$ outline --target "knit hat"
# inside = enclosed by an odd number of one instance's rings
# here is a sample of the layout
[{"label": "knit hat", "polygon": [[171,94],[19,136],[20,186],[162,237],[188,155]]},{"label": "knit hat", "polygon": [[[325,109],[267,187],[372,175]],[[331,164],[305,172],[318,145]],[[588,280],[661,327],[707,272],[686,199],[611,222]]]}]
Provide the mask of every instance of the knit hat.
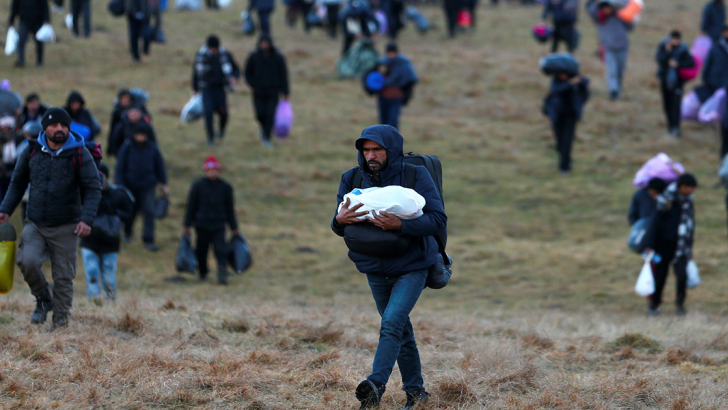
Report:
[{"label": "knit hat", "polygon": [[41,124],[43,131],[51,124],[60,123],[70,128],[72,120],[70,116],[65,109],[58,107],[55,107],[48,109],[42,119]]},{"label": "knit hat", "polygon": [[220,44],[220,41],[218,37],[214,35],[210,35],[207,39],[206,43],[208,48],[219,48]]},{"label": "knit hat", "polygon": [[139,121],[133,128],[134,135],[135,134],[143,134],[147,136],[147,137],[151,137],[152,133],[152,129],[151,126],[144,121]]},{"label": "knit hat", "polygon": [[205,160],[204,165],[204,170],[206,171],[209,169],[216,169],[220,171],[222,170],[222,166],[214,155],[211,155]]}]

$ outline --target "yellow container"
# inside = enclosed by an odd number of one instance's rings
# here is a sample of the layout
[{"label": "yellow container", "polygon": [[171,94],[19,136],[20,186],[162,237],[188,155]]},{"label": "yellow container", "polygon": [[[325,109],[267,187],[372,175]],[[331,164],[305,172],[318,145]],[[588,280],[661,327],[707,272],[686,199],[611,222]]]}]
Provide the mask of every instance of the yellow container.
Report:
[{"label": "yellow container", "polygon": [[0,244],[0,295],[7,294],[13,287],[16,248],[15,241],[2,241]]}]

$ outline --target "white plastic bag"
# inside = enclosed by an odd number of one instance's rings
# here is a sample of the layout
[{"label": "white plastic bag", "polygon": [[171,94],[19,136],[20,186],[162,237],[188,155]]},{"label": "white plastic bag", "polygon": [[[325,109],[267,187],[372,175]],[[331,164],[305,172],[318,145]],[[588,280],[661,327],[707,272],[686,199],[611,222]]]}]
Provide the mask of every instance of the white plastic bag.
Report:
[{"label": "white plastic bag", "polygon": [[17,44],[19,39],[19,35],[14,27],[10,27],[8,30],[6,39],[5,48],[5,54],[9,56],[15,53],[17,48]]},{"label": "white plastic bag", "polygon": [[643,266],[635,286],[635,291],[641,296],[646,297],[654,294],[655,290],[655,284],[651,265],[651,261],[654,255],[654,252],[650,252],[645,258],[645,262]]},{"label": "white plastic bag", "polygon": [[698,113],[698,120],[702,123],[706,123],[721,122],[723,113],[725,112],[726,106],[726,91],[724,88],[720,88],[702,105]]},{"label": "white plastic bag", "polygon": [[46,23],[36,32],[36,39],[41,42],[56,42],[56,36],[54,31],[51,25]]},{"label": "white plastic bag", "polygon": [[699,285],[700,281],[699,270],[697,264],[692,260],[690,260],[687,265],[687,288],[691,289]]},{"label": "white plastic bag", "polygon": [[402,219],[409,220],[416,219],[423,215],[422,210],[426,204],[426,200],[414,190],[399,186],[389,186],[381,188],[377,187],[365,189],[355,189],[350,193],[345,195],[343,201],[339,207],[340,211],[347,199],[350,200],[349,208],[361,204],[365,204],[356,212],[369,212],[369,213],[358,218],[363,219],[367,217],[374,217],[370,212],[374,211],[378,214],[382,211],[395,215]]},{"label": "white plastic bag", "polygon": [[194,94],[186,104],[183,109],[181,113],[181,122],[185,124],[196,120],[203,116],[204,112],[204,108],[201,94]]},{"label": "white plastic bag", "polygon": [[69,13],[65,17],[65,24],[68,29],[71,30],[73,29],[73,15]]},{"label": "white plastic bag", "polygon": [[230,6],[232,1],[233,0],[217,0],[217,3],[218,7],[222,8],[226,8]]}]

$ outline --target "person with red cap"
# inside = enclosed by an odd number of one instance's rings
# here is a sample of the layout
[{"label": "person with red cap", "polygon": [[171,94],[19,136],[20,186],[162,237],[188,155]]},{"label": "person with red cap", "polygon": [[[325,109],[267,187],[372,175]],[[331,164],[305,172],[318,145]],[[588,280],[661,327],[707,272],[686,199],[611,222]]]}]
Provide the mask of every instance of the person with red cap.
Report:
[{"label": "person with red cap", "polygon": [[233,234],[238,234],[238,225],[235,212],[233,187],[227,182],[220,178],[222,167],[216,157],[211,155],[204,161],[204,177],[194,182],[190,190],[183,226],[183,235],[190,235],[191,227],[195,226],[196,236],[196,255],[198,262],[200,280],[206,280],[208,272],[207,256],[210,244],[212,243],[218,269],[218,284],[228,285],[226,245],[226,224],[228,224]]}]

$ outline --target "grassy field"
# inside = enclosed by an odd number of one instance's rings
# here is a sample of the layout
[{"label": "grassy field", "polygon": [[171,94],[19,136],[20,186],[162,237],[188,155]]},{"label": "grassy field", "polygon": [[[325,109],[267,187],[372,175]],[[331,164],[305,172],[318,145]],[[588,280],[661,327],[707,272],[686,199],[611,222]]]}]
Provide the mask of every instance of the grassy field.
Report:
[{"label": "grassy field", "polygon": [[[429,409],[644,409],[719,409],[728,407],[727,277],[725,191],[717,186],[719,139],[716,129],[685,123],[682,140],[666,136],[653,57],[656,44],[672,28],[681,29],[690,42],[698,33],[701,1],[662,0],[650,2],[633,38],[623,101],[608,102],[601,64],[594,55],[596,40],[593,24],[582,16],[580,58],[593,90],[574,150],[574,172],[565,178],[558,174],[553,138],[539,108],[549,82],[536,68],[546,49],[531,39],[529,29],[540,18],[540,10],[505,4],[499,8],[481,7],[478,30],[452,41],[440,29],[421,36],[410,27],[403,33],[399,48],[413,60],[422,80],[401,120],[406,150],[437,155],[442,159],[450,237],[449,252],[455,259],[455,274],[447,289],[425,291],[412,316],[422,353],[426,385],[433,396]],[[329,230],[340,174],[357,163],[353,142],[363,128],[376,122],[375,104],[356,82],[338,81],[334,68],[341,47],[319,30],[307,35],[284,26],[281,7],[273,16],[276,43],[288,59],[296,117],[293,135],[270,151],[258,143],[250,95],[245,86],[230,96],[231,123],[224,143],[207,149],[202,124],[180,125],[178,113],[191,94],[189,83],[194,54],[209,33],[217,33],[242,65],[255,40],[239,33],[242,0],[222,12],[166,13],[164,25],[168,44],[154,45],[149,63],[133,64],[127,50],[126,21],[109,16],[104,0],[94,0],[94,32],[91,40],[75,39],[53,15],[60,42],[47,47],[45,68],[33,68],[33,45],[28,45],[28,69],[14,69],[12,57],[0,59],[0,77],[7,77],[20,93],[38,92],[47,104],[62,105],[70,89],[82,91],[91,110],[106,126],[118,88],[137,86],[150,91],[149,106],[171,178],[172,206],[169,217],[157,223],[160,253],[146,253],[138,240],[122,249],[118,274],[119,296],[116,304],[87,302],[82,266],[76,281],[77,296],[70,329],[55,332],[28,324],[34,301],[17,271],[14,291],[0,299],[0,408],[180,408],[325,409],[356,408],[353,387],[367,375],[377,340],[378,318],[365,279],[347,258],[345,244]],[[632,291],[642,260],[626,249],[628,203],[633,191],[631,180],[641,163],[661,151],[684,163],[702,184],[695,198],[698,228],[694,253],[704,282],[688,294],[688,317],[672,317],[673,280],[668,281],[664,317],[645,318],[646,302]],[[170,284],[187,191],[210,152],[221,158],[225,178],[234,184],[241,228],[253,247],[255,265],[226,288],[193,280]],[[393,409],[405,401],[396,369],[382,408]],[[445,26],[439,8],[424,10],[441,27]]]}]

